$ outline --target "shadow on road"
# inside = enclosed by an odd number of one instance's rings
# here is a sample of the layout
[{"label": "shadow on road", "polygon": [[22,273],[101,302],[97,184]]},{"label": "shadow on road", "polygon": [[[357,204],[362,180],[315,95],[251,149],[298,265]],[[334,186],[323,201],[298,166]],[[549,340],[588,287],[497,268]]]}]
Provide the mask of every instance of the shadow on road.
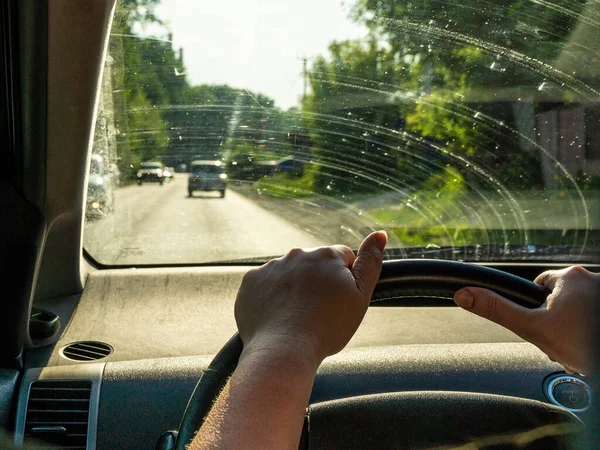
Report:
[{"label": "shadow on road", "polygon": [[194,199],[199,200],[224,200],[224,198],[223,198],[219,195],[216,196],[207,194],[202,194],[204,195],[194,195],[190,197],[191,196],[186,195],[185,198],[190,200]]}]

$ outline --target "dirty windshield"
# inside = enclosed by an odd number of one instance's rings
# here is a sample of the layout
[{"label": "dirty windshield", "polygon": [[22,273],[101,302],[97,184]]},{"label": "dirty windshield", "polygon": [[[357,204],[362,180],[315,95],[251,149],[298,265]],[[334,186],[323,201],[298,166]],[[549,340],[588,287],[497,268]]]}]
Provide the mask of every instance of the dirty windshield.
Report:
[{"label": "dirty windshield", "polygon": [[[290,248],[342,243],[355,248],[370,230],[386,229],[391,240],[387,258],[440,258],[467,261],[597,261],[600,248],[600,2],[580,0],[451,1],[447,0],[222,0],[216,3],[193,0],[120,0],[116,8],[103,75],[92,155],[92,171],[102,167],[102,176],[90,176],[85,216],[84,249],[98,262],[110,265],[131,265],[257,261],[284,253]],[[218,176],[199,176],[197,166],[209,166]]]}]

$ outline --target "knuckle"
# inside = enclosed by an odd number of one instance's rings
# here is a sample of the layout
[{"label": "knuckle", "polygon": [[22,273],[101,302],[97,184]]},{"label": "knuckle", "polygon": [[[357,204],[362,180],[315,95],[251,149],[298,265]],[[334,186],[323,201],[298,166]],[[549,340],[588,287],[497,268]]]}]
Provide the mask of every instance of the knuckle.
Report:
[{"label": "knuckle", "polygon": [[339,247],[343,252],[348,253],[354,254],[353,250],[348,246],[344,245],[340,245]]},{"label": "knuckle", "polygon": [[577,266],[572,266],[566,269],[565,274],[567,276],[571,276],[575,275],[576,276],[584,275],[588,272],[581,266],[575,265]]},{"label": "knuckle", "polygon": [[484,316],[493,322],[497,315],[497,310],[498,300],[496,296],[488,292],[485,296],[485,301]]},{"label": "knuckle", "polygon": [[[266,268],[267,268],[272,266],[276,264],[276,262],[280,260],[280,258],[275,258],[270,260],[261,267]],[[256,270],[258,270],[257,268]]]},{"label": "knuckle", "polygon": [[249,270],[244,274],[244,275],[242,279],[242,283],[245,284],[252,282],[255,280],[258,274],[259,269],[258,268],[254,268]]},{"label": "knuckle", "polygon": [[554,274],[554,271],[550,270],[549,271],[545,271],[540,274],[536,277],[536,279],[541,280],[545,280],[547,279]]},{"label": "knuckle", "polygon": [[317,251],[317,253],[320,257],[330,259],[338,257],[338,255],[335,249],[331,247],[325,246],[327,247],[320,247]]},{"label": "knuckle", "polygon": [[293,258],[298,257],[304,254],[305,253],[303,249],[299,248],[291,248],[293,249],[289,250],[286,256],[290,258]]},{"label": "knuckle", "polygon": [[539,285],[543,286],[546,284],[549,274],[548,272],[544,272],[535,277],[534,282],[535,283]]},{"label": "knuckle", "polygon": [[537,277],[536,276],[535,282],[543,287],[548,287],[552,285],[558,279],[562,276],[562,272],[554,271],[555,270],[550,270],[544,272]]}]

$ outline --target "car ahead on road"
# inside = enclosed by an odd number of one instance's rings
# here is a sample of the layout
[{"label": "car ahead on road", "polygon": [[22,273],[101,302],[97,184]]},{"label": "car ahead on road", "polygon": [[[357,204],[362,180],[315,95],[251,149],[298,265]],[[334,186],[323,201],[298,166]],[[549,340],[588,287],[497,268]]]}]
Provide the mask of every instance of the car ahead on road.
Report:
[{"label": "car ahead on road", "polygon": [[142,185],[145,182],[158,182],[162,186],[165,180],[164,173],[164,167],[162,163],[158,162],[145,162],[141,164],[139,169],[137,173],[137,181],[138,185]]},{"label": "car ahead on road", "polygon": [[198,160],[191,162],[188,180],[188,195],[192,197],[194,191],[219,191],[221,198],[225,197],[225,193],[227,185],[227,175],[223,163],[218,160],[214,161],[204,160]]},{"label": "car ahead on road", "polygon": [[99,155],[92,155],[91,157],[87,188],[86,213],[85,212],[86,219],[92,219],[101,217],[114,210],[115,197],[114,188],[115,183],[112,174],[106,168],[103,158]]}]

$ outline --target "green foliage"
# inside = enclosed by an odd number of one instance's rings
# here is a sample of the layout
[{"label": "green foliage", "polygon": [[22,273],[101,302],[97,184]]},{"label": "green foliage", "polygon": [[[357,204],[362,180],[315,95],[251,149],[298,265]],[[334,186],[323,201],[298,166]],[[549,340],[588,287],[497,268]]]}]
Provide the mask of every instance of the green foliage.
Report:
[{"label": "green foliage", "polygon": [[[449,164],[454,165],[465,180],[464,189],[484,187],[494,189],[489,174],[493,174],[502,184],[521,189],[535,189],[543,186],[539,152],[532,148],[536,136],[518,134],[519,97],[546,99],[554,104],[574,102],[577,96],[567,83],[561,88],[539,94],[544,82],[558,76],[547,63],[557,59],[584,8],[586,1],[561,1],[552,8],[522,0],[491,3],[481,0],[470,0],[453,4],[431,0],[409,3],[392,0],[358,0],[353,10],[353,19],[366,25],[371,35],[366,42],[331,42],[329,54],[315,59],[310,77],[311,93],[302,104],[316,144],[315,158],[320,167],[315,182],[315,189],[322,194],[332,186],[341,191],[377,191],[380,187],[415,190],[432,174],[440,172]],[[546,105],[536,102],[533,107],[543,109]]]},{"label": "green foliage", "polygon": [[[435,0],[422,0],[418,2],[398,2],[394,0],[358,0],[353,10],[353,15],[356,20],[365,24],[373,35],[385,40],[395,48],[408,53],[429,53],[429,48],[420,47],[423,42],[422,34],[429,27],[444,30],[438,39],[458,39],[462,37],[471,37],[483,44],[490,44],[532,55],[549,62],[559,49],[554,43],[560,43],[573,29],[578,15],[582,13],[587,0],[560,0],[553,2],[551,8],[547,4],[522,0],[502,0],[491,3],[486,0],[467,0],[459,2],[442,2]],[[420,27],[409,27],[413,23]],[[435,51],[436,45],[432,45]]]},{"label": "green foliage", "polygon": [[313,196],[315,191],[315,176],[318,172],[316,171],[314,166],[310,165],[305,168],[305,175],[299,178],[295,177],[291,177],[287,174],[283,173],[279,173],[273,176],[261,178],[254,186],[254,187],[260,195],[267,195],[278,198],[301,198]]},{"label": "green foliage", "polygon": [[349,41],[332,43],[329,48],[330,56],[317,58],[310,76],[311,94],[303,102],[304,122],[308,129],[314,130],[313,139],[315,144],[312,155],[319,166],[315,181],[315,191],[332,195],[342,192],[349,194],[373,189],[373,180],[395,170],[395,157],[388,153],[377,135],[377,128],[394,128],[401,117],[399,108],[389,101],[388,87],[400,80],[410,83],[407,67],[396,61],[390,52],[379,47],[374,39],[366,43]]},{"label": "green foliage", "polygon": [[428,178],[423,184],[424,190],[427,190],[434,194],[437,199],[449,200],[450,201],[455,200],[465,189],[465,181],[462,175],[453,167],[447,167],[443,172],[437,173]]},{"label": "green foliage", "polygon": [[[253,141],[269,139],[273,130],[280,130],[281,112],[275,106],[273,100],[263,95],[222,85],[191,86],[186,78],[186,70],[170,42],[157,36],[142,36],[141,31],[149,24],[160,25],[154,10],[161,0],[125,0],[118,3],[114,19],[109,51],[112,59],[112,79],[116,126],[118,130],[119,166],[121,173],[135,174],[141,161],[154,159],[163,160],[167,165],[187,164],[194,159],[214,159],[226,157],[225,142],[247,142],[250,146]],[[277,136],[276,142],[285,141],[285,136]]]},{"label": "green foliage", "polygon": [[177,164],[200,158],[214,159],[227,158],[229,153],[241,144],[246,144],[250,147],[255,147],[255,142],[270,139],[273,130],[278,130],[279,109],[274,106],[274,101],[266,96],[224,85],[189,86],[185,92],[185,99],[178,105],[173,105],[164,113],[169,120],[172,137],[168,153],[165,157]]},{"label": "green foliage", "polygon": [[132,104],[136,108],[129,107],[128,112],[128,131],[127,135],[129,151],[131,155],[131,174],[134,175],[140,162],[149,160],[156,159],[166,147],[168,139],[166,131],[166,124],[163,120],[159,111],[154,109],[149,99],[147,99],[142,91],[138,90],[131,93],[129,98]]},{"label": "green foliage", "polygon": [[136,25],[140,25],[143,26],[152,23],[161,23],[155,14],[155,7],[161,3],[161,0],[120,0],[116,12],[116,17],[120,19],[119,24],[126,27],[130,30]]},{"label": "green foliage", "polygon": [[162,116],[159,106],[168,104],[175,90],[168,88],[173,79],[164,69],[164,62],[174,65],[175,55],[168,43],[140,37],[133,31],[135,27],[158,22],[154,14],[154,9],[160,0],[126,0],[119,3],[115,13],[109,50],[112,60],[112,78],[116,125],[119,132],[119,168],[122,174],[128,173],[133,177],[141,161],[159,158],[167,148],[169,137],[167,130],[167,125]]}]

